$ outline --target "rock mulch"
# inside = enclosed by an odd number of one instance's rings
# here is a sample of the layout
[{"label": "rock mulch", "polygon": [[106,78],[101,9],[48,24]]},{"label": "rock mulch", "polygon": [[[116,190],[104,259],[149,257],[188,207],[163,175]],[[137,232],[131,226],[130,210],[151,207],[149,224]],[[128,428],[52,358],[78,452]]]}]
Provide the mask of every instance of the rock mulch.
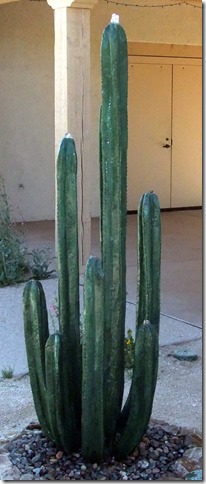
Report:
[{"label": "rock mulch", "polygon": [[187,432],[183,429],[166,424],[151,423],[141,442],[134,452],[120,463],[113,458],[105,459],[100,466],[96,463],[90,464],[84,461],[81,451],[67,455],[56,447],[54,443],[48,441],[39,425],[40,424],[32,423],[15,438],[1,448],[0,463],[2,468],[1,479],[6,480],[127,480],[184,480],[189,472],[202,468],[202,436],[194,431]]}]

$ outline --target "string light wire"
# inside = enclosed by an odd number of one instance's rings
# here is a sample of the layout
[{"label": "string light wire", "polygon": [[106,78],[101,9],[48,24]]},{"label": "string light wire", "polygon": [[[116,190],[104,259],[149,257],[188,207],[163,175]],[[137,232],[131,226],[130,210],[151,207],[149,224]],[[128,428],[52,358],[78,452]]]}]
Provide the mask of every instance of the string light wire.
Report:
[{"label": "string light wire", "polygon": [[118,2],[117,0],[104,0],[107,4],[109,3],[114,4],[119,6],[123,6],[127,7],[127,6],[143,8],[160,8],[171,7],[179,5],[180,6],[184,5],[193,7],[194,8],[202,9],[202,6],[196,5],[193,4],[184,0],[185,1],[180,2],[176,2],[168,4],[162,4],[150,5],[144,4],[144,5],[129,3]]}]

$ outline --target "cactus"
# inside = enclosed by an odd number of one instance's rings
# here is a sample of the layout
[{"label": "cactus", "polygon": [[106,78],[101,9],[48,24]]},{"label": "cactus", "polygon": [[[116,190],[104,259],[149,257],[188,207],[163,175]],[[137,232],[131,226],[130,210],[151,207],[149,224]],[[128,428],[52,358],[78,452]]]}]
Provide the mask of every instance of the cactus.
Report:
[{"label": "cactus", "polygon": [[102,39],[101,52],[102,76],[102,101],[100,126],[101,140],[101,218],[102,261],[104,274],[104,285],[105,333],[104,337],[105,343],[104,414],[105,435],[108,442],[114,438],[117,418],[121,409],[124,386],[124,349],[126,298],[126,196],[127,117],[127,74],[128,68],[127,61],[128,60],[126,34],[117,22],[113,22],[105,28]]},{"label": "cactus", "polygon": [[77,189],[77,159],[74,141],[70,135],[66,135],[62,141],[59,152],[56,171],[57,187],[57,237],[59,312],[59,331],[49,336],[47,311],[44,292],[40,282],[31,280],[26,284],[23,295],[25,336],[30,379],[37,416],[47,436],[68,453],[82,447],[85,460],[100,462],[106,452],[120,459],[130,453],[138,443],[146,429],[151,414],[157,376],[160,305],[160,250],[161,242],[159,201],[153,192],[143,194],[138,211],[138,302],[137,306],[134,367],[131,388],[125,404],[122,409],[124,385],[124,354],[126,291],[126,212],[127,98],[127,44],[125,32],[118,22],[112,20],[104,30],[101,48],[102,82],[102,104],[100,112],[100,139],[101,259],[90,256],[86,266],[84,285],[84,309],[82,341],[80,340],[79,287]]}]

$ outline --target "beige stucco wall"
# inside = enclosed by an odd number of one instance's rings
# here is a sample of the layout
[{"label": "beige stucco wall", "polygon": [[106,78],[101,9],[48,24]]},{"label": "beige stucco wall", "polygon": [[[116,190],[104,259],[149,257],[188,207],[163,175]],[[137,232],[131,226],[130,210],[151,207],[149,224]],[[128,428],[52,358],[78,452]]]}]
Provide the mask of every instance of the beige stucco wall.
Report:
[{"label": "beige stucco wall", "polygon": [[0,104],[1,108],[0,125],[0,172],[4,175],[7,192],[14,208],[14,215],[17,220],[31,220],[54,219],[54,108],[53,45],[54,41],[53,20],[53,13],[47,3],[22,1],[0,6]]},{"label": "beige stucco wall", "polygon": [[[50,219],[54,218],[54,117],[53,46],[54,41],[53,22],[53,12],[45,2],[29,2],[25,0],[12,4],[0,5],[0,102],[2,114],[0,118],[0,171],[4,175],[8,193],[15,208],[15,215],[17,219],[31,220]],[[160,9],[145,9],[115,6],[100,0],[91,12],[91,164],[92,168],[91,185],[91,216],[97,216],[99,212],[98,121],[101,96],[99,53],[102,31],[110,19],[114,11],[120,15],[121,22],[126,31],[128,41],[146,42],[192,44],[201,45],[201,10],[184,6]],[[19,184],[23,184],[25,188],[19,188]]]}]

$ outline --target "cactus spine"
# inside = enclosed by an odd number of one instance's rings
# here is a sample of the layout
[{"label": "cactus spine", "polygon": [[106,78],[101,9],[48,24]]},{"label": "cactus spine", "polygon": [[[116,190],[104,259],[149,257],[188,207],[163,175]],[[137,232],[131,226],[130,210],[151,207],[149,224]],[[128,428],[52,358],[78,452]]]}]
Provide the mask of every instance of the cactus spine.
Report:
[{"label": "cactus spine", "polygon": [[31,385],[38,418],[47,436],[55,441],[58,447],[69,453],[82,445],[84,457],[90,461],[101,461],[106,450],[119,458],[125,457],[137,445],[145,430],[151,414],[157,376],[160,305],[160,250],[161,242],[159,201],[154,193],[144,194],[140,202],[138,213],[138,301],[136,322],[135,359],[131,388],[123,410],[122,403],[124,384],[124,348],[126,293],[126,197],[127,113],[127,44],[124,29],[117,23],[112,21],[106,28],[103,34],[101,49],[102,77],[102,104],[100,114],[100,153],[101,243],[102,261],[95,257],[89,257],[86,268],[84,286],[84,312],[82,337],[80,341],[78,236],[77,195],[77,159],[74,141],[70,135],[66,135],[61,144],[57,162],[57,243],[59,286],[59,331],[49,337],[46,303],[43,289],[40,282],[30,281],[24,289],[24,320],[26,345]]}]

